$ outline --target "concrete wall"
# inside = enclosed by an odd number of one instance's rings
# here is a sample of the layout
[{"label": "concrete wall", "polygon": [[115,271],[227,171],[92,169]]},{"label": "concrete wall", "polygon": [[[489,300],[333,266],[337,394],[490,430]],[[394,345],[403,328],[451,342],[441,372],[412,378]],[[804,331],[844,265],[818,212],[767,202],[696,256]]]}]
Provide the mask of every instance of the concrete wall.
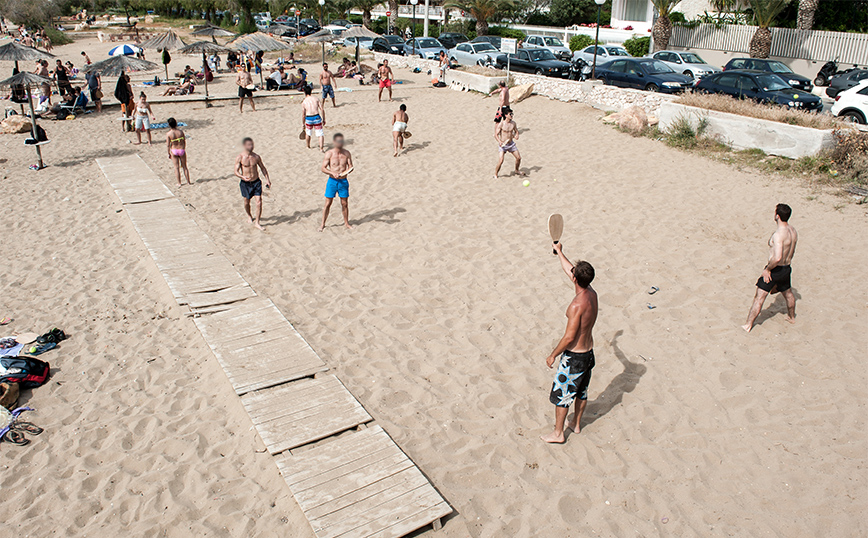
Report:
[{"label": "concrete wall", "polygon": [[662,104],[659,112],[660,128],[664,131],[680,118],[687,118],[695,128],[703,117],[708,121],[707,134],[736,149],[747,149],[758,148],[771,155],[776,155],[795,159],[807,156],[817,155],[820,151],[833,147],[835,142],[832,130],[821,130],[692,107],[669,102]]},{"label": "concrete wall", "polygon": [[449,69],[446,73],[445,82],[451,88],[463,91],[470,90],[482,93],[489,93],[502,81],[506,81],[506,76],[504,72],[492,70],[492,73],[503,73],[496,76],[486,76],[454,69]]}]

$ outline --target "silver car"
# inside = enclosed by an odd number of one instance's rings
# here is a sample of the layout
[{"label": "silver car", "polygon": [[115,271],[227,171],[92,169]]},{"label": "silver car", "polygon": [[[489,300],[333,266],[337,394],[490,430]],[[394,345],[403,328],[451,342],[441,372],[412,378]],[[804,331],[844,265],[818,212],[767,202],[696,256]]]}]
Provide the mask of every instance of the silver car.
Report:
[{"label": "silver car", "polygon": [[705,76],[722,71],[722,69],[706,63],[700,56],[693,52],[673,51],[664,50],[656,52],[649,56],[664,63],[675,71],[683,74],[694,79],[694,81],[698,80]]},{"label": "silver car", "polygon": [[457,63],[461,65],[483,65],[496,64],[498,57],[506,57],[492,45],[488,43],[479,42],[475,43],[469,42],[459,44],[448,52],[448,57],[451,63]]},{"label": "silver car", "polygon": [[418,37],[406,41],[404,45],[404,54],[408,56],[411,55],[417,55],[424,59],[438,59],[441,51],[446,53],[446,50],[438,40],[430,37]]},{"label": "silver car", "polygon": [[346,47],[350,47],[355,48],[357,44],[362,49],[371,49],[373,42],[373,38],[365,36],[360,36],[358,37],[347,37],[343,39],[343,45]]},{"label": "silver car", "polygon": [[[618,58],[619,57],[632,57],[625,48],[619,45],[597,45],[597,51],[596,64],[599,65]],[[582,59],[589,64],[592,64],[594,59],[594,45],[590,45],[584,49],[573,52],[572,59]]]},{"label": "silver car", "polygon": [[569,61],[571,57],[571,53],[570,49],[566,47],[560,39],[554,37],[538,35],[529,35],[524,41],[522,46],[527,49],[534,48],[542,48],[551,51],[556,58],[560,60]]}]

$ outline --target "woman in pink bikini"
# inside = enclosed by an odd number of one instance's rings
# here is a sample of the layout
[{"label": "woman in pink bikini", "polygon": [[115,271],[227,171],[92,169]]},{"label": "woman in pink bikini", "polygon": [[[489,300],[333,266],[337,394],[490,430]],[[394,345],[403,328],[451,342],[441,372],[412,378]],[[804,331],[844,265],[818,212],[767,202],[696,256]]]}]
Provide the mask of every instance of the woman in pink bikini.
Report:
[{"label": "woman in pink bikini", "polygon": [[179,188],[182,186],[180,172],[182,168],[188,184],[192,184],[187,164],[186,147],[186,139],[183,131],[178,128],[177,121],[173,118],[168,118],[167,123],[170,128],[166,140],[169,157],[173,162],[175,169],[175,173]]}]

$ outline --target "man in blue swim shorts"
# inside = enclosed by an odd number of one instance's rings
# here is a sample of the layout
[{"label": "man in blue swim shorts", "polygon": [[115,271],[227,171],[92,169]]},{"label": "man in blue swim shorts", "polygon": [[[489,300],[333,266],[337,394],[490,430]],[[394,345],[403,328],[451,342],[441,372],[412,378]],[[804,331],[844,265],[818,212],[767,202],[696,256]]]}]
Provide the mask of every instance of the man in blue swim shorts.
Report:
[{"label": "man in blue swim shorts", "polygon": [[[580,261],[573,265],[562,252],[562,243],[553,243],[562,268],[574,285],[575,295],[567,309],[566,315],[568,319],[565,334],[545,361],[548,367],[552,369],[557,361],[558,367],[550,394],[550,402],[555,405],[555,426],[553,432],[540,438],[547,443],[561,443],[565,441],[564,431],[565,427],[570,429],[576,433],[580,433],[580,422],[587,403],[587,390],[595,362],[592,331],[597,318],[598,306],[597,292],[590,285],[595,275],[594,268],[586,261]],[[565,424],[569,407],[578,400],[572,420]]]},{"label": "man in blue swim shorts", "polygon": [[313,135],[318,136],[320,150],[324,152],[324,135],[323,130],[325,123],[325,115],[322,101],[312,95],[312,89],[310,85],[305,85],[304,90],[306,96],[302,103],[303,113],[302,117],[307,148],[310,149],[310,143]]},{"label": "man in blue swim shorts", "polygon": [[[244,203],[244,208],[248,217],[248,222],[252,224],[258,229],[263,229],[260,223],[262,208],[261,200],[262,192],[262,182],[259,176],[260,169],[265,180],[266,188],[270,188],[271,184],[269,176],[260,156],[253,152],[254,144],[252,138],[246,138],[242,141],[243,151],[235,160],[234,174],[240,178],[240,188]],[[251,210],[251,200],[253,204],[253,210]]]},{"label": "man in blue swim shorts", "polygon": [[321,168],[321,172],[329,176],[325,192],[325,205],[323,210],[322,221],[319,232],[324,230],[333,200],[336,194],[340,199],[342,213],[344,224],[347,229],[352,229],[348,219],[348,208],[349,186],[347,178],[348,174],[353,171],[352,157],[349,151],[344,149],[344,138],[342,134],[336,133],[333,138],[333,148],[326,152]]},{"label": "man in blue swim shorts", "polygon": [[320,83],[322,87],[322,95],[323,107],[327,98],[331,98],[334,107],[336,107],[335,94],[334,88],[336,84],[333,73],[329,69],[327,63],[323,63],[323,71],[320,76]]}]

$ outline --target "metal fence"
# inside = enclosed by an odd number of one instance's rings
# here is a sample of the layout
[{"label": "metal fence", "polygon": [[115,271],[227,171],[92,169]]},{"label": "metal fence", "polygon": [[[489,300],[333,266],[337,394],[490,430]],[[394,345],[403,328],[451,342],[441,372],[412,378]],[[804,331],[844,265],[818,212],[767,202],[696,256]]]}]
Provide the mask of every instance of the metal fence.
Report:
[{"label": "metal fence", "polygon": [[[836,60],[841,64],[853,64],[864,65],[868,64],[868,34],[822,31],[806,31],[788,28],[772,28],[772,39],[771,56],[775,57],[821,61]],[[702,24],[693,28],[675,26],[669,44],[674,47],[702,49],[745,53],[749,52],[749,43],[757,27],[745,25],[721,25]]]}]

